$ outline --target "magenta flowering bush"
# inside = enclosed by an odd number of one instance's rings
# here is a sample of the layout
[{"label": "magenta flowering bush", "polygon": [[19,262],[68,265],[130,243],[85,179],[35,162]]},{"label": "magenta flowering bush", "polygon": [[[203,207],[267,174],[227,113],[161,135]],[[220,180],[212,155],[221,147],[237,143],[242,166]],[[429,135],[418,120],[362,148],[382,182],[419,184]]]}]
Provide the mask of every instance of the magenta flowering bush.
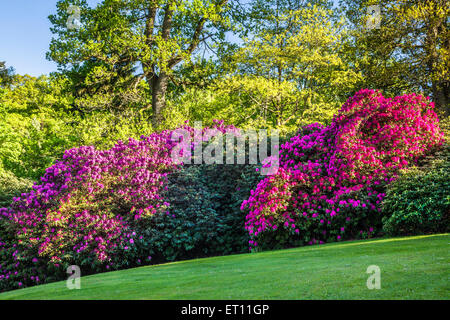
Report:
[{"label": "magenta flowering bush", "polygon": [[[110,150],[102,151],[89,146],[66,150],[62,160],[46,170],[40,185],[36,184],[30,193],[14,198],[10,208],[0,209],[2,226],[7,232],[6,241],[15,248],[12,259],[6,247],[2,251],[2,264],[0,272],[0,282],[8,283],[12,280],[23,285],[46,280],[47,263],[56,271],[60,267],[62,274],[65,266],[72,264],[86,265],[95,268],[109,263],[114,264],[116,257],[123,257],[123,252],[128,249],[127,244],[132,242],[133,227],[142,220],[166,208],[159,194],[167,174],[175,169],[169,154],[171,143],[168,131],[148,137],[144,137],[139,141],[131,140],[127,143],[120,142]],[[26,275],[16,274],[18,270],[28,270]],[[37,264],[36,270],[30,270],[27,265]],[[10,265],[3,265],[10,261]]]},{"label": "magenta flowering bush", "polygon": [[443,135],[440,130],[432,102],[422,96],[413,94],[390,98],[384,98],[380,92],[366,89],[358,92],[344,104],[329,126],[325,127],[318,124],[306,126],[280,148],[280,168],[277,174],[266,178],[259,183],[249,198],[242,203],[241,209],[247,210],[246,227],[251,237],[250,248],[258,246],[271,247],[320,243],[373,235],[381,227],[381,203],[385,195],[385,185],[395,180],[400,169],[406,167],[443,143]]},{"label": "magenta flowering bush", "polygon": [[[161,215],[176,219],[170,212],[170,203],[165,200],[168,175],[180,168],[181,164],[173,160],[170,152],[179,141],[173,141],[173,131],[165,131],[136,140],[131,139],[127,142],[120,141],[110,150],[98,150],[90,146],[71,149],[66,151],[62,159],[49,168],[41,179],[41,184],[35,184],[30,192],[14,198],[9,208],[0,208],[0,290],[9,289],[65,278],[67,266],[74,264],[81,266],[84,274],[148,263],[152,258],[150,252],[154,235],[148,233],[156,222],[154,218]],[[222,122],[216,121],[213,128],[203,128],[202,132],[212,129],[224,132],[238,130],[232,126],[224,126]],[[193,137],[201,134],[200,130],[192,128],[186,124],[183,128]]]}]

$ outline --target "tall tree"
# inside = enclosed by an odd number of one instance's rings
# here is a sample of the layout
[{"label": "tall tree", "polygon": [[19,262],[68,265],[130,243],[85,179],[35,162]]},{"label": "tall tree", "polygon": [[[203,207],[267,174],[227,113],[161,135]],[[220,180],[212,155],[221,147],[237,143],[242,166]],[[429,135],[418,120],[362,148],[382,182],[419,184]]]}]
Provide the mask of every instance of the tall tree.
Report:
[{"label": "tall tree", "polygon": [[[353,29],[354,43],[354,58],[357,68],[363,73],[365,81],[363,85],[383,89],[394,95],[405,91],[420,91],[431,96],[440,112],[449,114],[450,86],[450,33],[448,17],[450,13],[450,3],[445,0],[387,0],[383,1],[365,0],[341,0],[340,2],[346,12]],[[367,8],[377,4],[380,8],[380,25],[376,28],[367,28],[367,20],[370,16]]]},{"label": "tall tree", "polygon": [[280,1],[267,2],[255,1],[251,11],[251,17],[259,20],[260,24],[255,24],[254,31],[245,39],[242,47],[229,62],[233,71],[225,86],[239,92],[241,96],[247,96],[255,107],[251,114],[258,115],[276,127],[299,121],[309,113],[314,113],[317,119],[326,122],[354,89],[358,76],[350,67],[343,51],[346,41],[346,32],[342,21],[336,18],[327,1],[322,1],[321,5],[312,4],[307,1]]},{"label": "tall tree", "polygon": [[14,70],[12,67],[6,67],[6,62],[4,61],[0,61],[0,86],[6,86],[10,84],[13,78]]},{"label": "tall tree", "polygon": [[[146,107],[152,110],[152,120],[154,126],[160,125],[163,119],[163,110],[166,104],[167,89],[175,67],[183,62],[189,61],[202,44],[207,45],[214,41],[223,40],[228,29],[227,18],[228,11],[227,0],[201,0],[197,1],[181,0],[104,0],[94,8],[89,7],[85,0],[59,0],[57,4],[57,14],[48,17],[53,25],[51,30],[55,35],[51,42],[47,57],[58,63],[60,71],[67,73],[83,91],[92,94],[112,96],[117,105],[126,97],[141,104],[142,95],[139,87],[152,96]],[[79,9],[80,26],[69,28],[67,23],[75,11],[69,10],[69,5],[76,5]]]}]

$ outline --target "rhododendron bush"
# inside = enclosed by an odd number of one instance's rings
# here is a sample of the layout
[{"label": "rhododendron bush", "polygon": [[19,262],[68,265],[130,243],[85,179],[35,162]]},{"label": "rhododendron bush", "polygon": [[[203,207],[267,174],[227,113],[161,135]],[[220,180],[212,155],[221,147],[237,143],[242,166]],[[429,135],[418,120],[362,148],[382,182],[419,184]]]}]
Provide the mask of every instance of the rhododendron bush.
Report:
[{"label": "rhododendron bush", "polygon": [[[193,137],[203,136],[202,140],[186,141],[177,146],[184,138],[179,131],[164,131],[125,142],[119,141],[112,149],[102,150],[87,146],[67,150],[61,160],[47,169],[39,184],[35,184],[31,191],[14,198],[9,208],[0,208],[0,290],[7,290],[66,278],[67,266],[78,265],[84,274],[136,266],[149,263],[244,251],[249,238],[250,249],[320,243],[375,235],[382,226],[382,206],[387,184],[395,180],[400,171],[441,145],[444,140],[430,99],[414,94],[385,99],[379,91],[361,90],[348,100],[327,128],[316,123],[306,126],[279,147],[279,168],[276,174],[267,176],[262,181],[254,165],[203,164],[184,165],[172,157],[173,152],[178,152],[181,160],[185,150],[192,151],[213,132],[238,134],[238,129],[216,121],[213,128],[194,129],[186,124],[183,128]],[[263,161],[263,166],[270,166],[273,161]],[[239,211],[240,202],[249,196],[240,207],[246,214]]]},{"label": "rhododendron bush", "polygon": [[242,209],[247,210],[246,227],[251,237],[249,248],[287,246],[292,245],[321,243],[345,239],[371,236],[381,228],[381,203],[385,195],[385,185],[396,179],[400,169],[404,168],[443,143],[443,135],[439,129],[437,117],[433,109],[433,103],[423,96],[412,94],[386,99],[380,92],[372,90],[361,90],[348,100],[342,107],[329,126],[325,127],[318,124],[309,125],[301,129],[298,134],[280,147],[280,167],[277,173],[262,180],[252,192],[248,200],[243,201]]},{"label": "rhododendron bush", "polygon": [[[171,152],[177,142],[173,141],[172,131],[165,131],[136,140],[132,139],[125,143],[120,141],[110,150],[98,150],[91,146],[86,146],[67,150],[62,159],[49,168],[41,179],[42,184],[35,184],[31,192],[15,197],[10,207],[0,209],[0,289],[19,287],[65,278],[67,266],[74,264],[81,266],[84,274],[103,270],[114,269],[147,263],[152,259],[148,242],[151,237],[148,233],[155,221],[154,217],[163,215],[175,219],[165,198],[168,174],[180,168],[181,164],[172,159]],[[237,130],[232,126],[223,126],[223,122],[216,122],[213,128],[223,133]],[[186,125],[182,127],[193,136],[203,133],[210,128],[198,130]]]}]

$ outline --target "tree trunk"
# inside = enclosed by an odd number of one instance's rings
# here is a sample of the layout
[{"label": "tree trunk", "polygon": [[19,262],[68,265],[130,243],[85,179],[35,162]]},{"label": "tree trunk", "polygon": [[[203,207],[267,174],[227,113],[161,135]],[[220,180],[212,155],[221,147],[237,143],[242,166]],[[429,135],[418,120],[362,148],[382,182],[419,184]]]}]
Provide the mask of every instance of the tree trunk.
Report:
[{"label": "tree trunk", "polygon": [[[435,104],[435,109],[441,113],[445,116],[449,115],[450,83],[445,79],[438,79],[432,81],[431,85],[433,100]],[[435,26],[429,26],[427,30],[426,49],[427,56],[429,57],[427,63],[430,75],[434,75],[437,71],[435,67],[439,62],[439,55],[437,49],[437,39],[439,32],[438,26],[434,25]],[[448,46],[448,41],[446,41],[445,45]]]},{"label": "tree trunk", "polygon": [[164,119],[162,113],[165,107],[166,103],[166,93],[168,85],[168,77],[166,73],[162,72],[159,76],[154,76],[152,79],[152,111],[153,109],[152,123],[155,128],[161,124]]},{"label": "tree trunk", "polygon": [[442,112],[444,116],[449,116],[450,114],[449,106],[450,94],[450,86],[449,82],[443,81],[439,83],[434,82],[432,83],[433,99],[435,103],[435,106],[436,110]]}]

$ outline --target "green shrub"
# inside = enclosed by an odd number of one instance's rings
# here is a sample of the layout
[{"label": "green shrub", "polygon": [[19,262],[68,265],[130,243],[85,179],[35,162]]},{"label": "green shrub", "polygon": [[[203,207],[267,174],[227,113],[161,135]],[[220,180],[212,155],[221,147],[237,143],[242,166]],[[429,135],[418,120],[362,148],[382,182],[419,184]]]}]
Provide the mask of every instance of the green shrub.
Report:
[{"label": "green shrub", "polygon": [[412,168],[403,173],[398,179],[388,187],[387,194],[383,204],[383,209],[385,216],[383,219],[383,227],[384,231],[391,235],[404,235],[421,234],[441,232],[446,232],[450,230],[449,220],[450,214],[450,146],[447,144],[433,156],[428,158],[421,166]]},{"label": "green shrub", "polygon": [[34,182],[28,179],[19,178],[10,172],[0,171],[0,208],[9,206],[14,196],[19,196],[24,193],[30,190]]},{"label": "green shrub", "polygon": [[[224,164],[201,164],[185,165],[178,171],[174,172],[168,176],[168,183],[164,198],[168,203],[168,212],[155,215],[144,231],[139,229],[135,250],[150,253],[152,257],[152,262],[170,261],[235,253],[248,252],[249,236],[245,229],[245,214],[240,209],[242,200],[250,195],[251,188],[255,186],[261,177],[260,173],[255,169],[260,166],[256,164],[226,164],[226,153],[224,153]],[[248,140],[245,152],[249,151]],[[143,236],[141,240],[139,234]]]},{"label": "green shrub", "polygon": [[156,214],[146,229],[137,233],[144,235],[142,242],[136,242],[136,250],[151,254],[153,262],[171,261],[244,252],[248,251],[247,243],[249,239],[244,227],[245,221],[245,215],[239,210],[242,197],[248,196],[251,187],[258,178],[253,166],[239,165],[214,165],[186,165],[179,171],[169,175],[165,198],[170,204],[170,210],[166,213]]},{"label": "green shrub", "polygon": [[224,254],[243,252],[248,252],[248,246],[249,236],[245,229],[245,213],[240,210],[242,200],[250,195],[250,192],[261,178],[260,173],[256,171],[256,165],[240,165],[226,164],[220,165],[216,164],[214,165],[203,165],[202,171],[206,178],[207,187],[214,196],[213,199],[214,207],[218,214],[219,218],[223,225],[221,236],[224,241],[218,244],[218,250]]},{"label": "green shrub", "polygon": [[220,240],[220,231],[222,226],[212,200],[213,195],[207,190],[204,179],[198,166],[188,166],[169,176],[165,199],[170,205],[170,211],[153,216],[152,223],[143,233],[148,241],[147,248],[141,248],[153,255],[153,261],[171,261],[217,254],[217,244]]},{"label": "green shrub", "polygon": [[440,120],[440,127],[441,129],[444,134],[444,138],[447,144],[450,144],[450,116],[446,116],[448,117],[441,117]]}]

